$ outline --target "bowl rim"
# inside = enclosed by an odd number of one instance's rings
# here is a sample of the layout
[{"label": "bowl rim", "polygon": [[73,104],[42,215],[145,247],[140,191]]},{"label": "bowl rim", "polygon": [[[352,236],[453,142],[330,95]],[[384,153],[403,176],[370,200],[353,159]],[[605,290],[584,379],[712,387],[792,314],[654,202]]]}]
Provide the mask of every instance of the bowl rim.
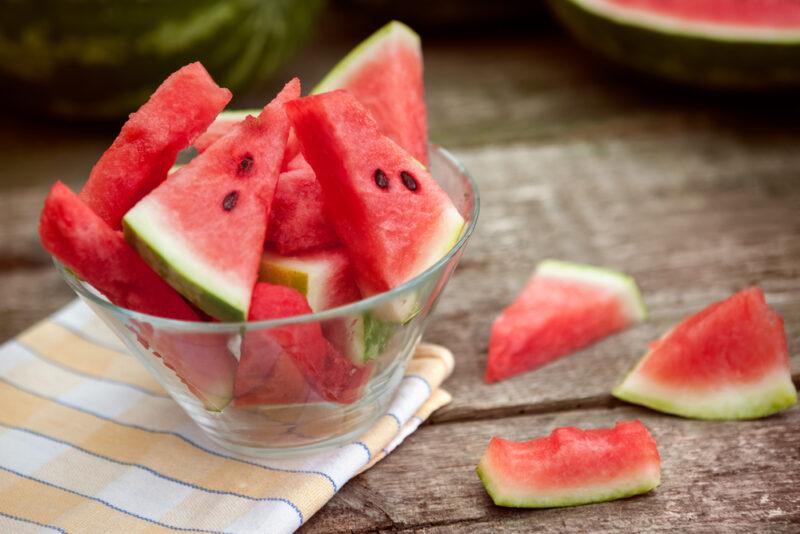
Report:
[{"label": "bowl rim", "polygon": [[426,270],[400,285],[388,290],[345,305],[318,312],[275,319],[255,321],[221,322],[201,322],[167,318],[136,311],[113,304],[96,292],[89,291],[78,277],[55,257],[53,259],[55,266],[70,287],[81,297],[115,314],[122,315],[129,319],[146,322],[162,328],[180,329],[186,331],[211,332],[227,332],[244,328],[251,329],[265,329],[292,324],[299,324],[326,320],[352,314],[363,313],[425,282],[441,269],[465,246],[476,226],[480,211],[480,196],[477,184],[473,177],[455,156],[446,149],[433,143],[429,143],[431,152],[436,153],[456,169],[466,180],[472,200],[472,208],[466,228],[450,250]]}]

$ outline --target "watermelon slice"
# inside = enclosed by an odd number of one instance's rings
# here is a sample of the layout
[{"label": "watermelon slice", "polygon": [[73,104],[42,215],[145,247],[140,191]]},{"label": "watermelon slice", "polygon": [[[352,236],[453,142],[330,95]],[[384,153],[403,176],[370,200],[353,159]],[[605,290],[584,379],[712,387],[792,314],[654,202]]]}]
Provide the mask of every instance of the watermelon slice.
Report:
[{"label": "watermelon slice", "polygon": [[[295,256],[282,256],[272,252],[265,253],[261,263],[260,279],[270,283],[293,287],[306,296],[312,311],[319,312],[354,302],[360,298],[360,293],[355,283],[351,264],[346,252],[342,247]],[[324,334],[335,348],[360,366],[380,355],[394,332],[395,326],[376,317],[371,313],[363,312],[325,320],[322,325]]]},{"label": "watermelon slice", "polygon": [[247,316],[266,232],[267,221],[288,133],[288,122],[282,107],[285,102],[299,96],[299,82],[295,78],[256,118],[248,117],[234,129],[189,163],[172,174],[170,178],[141,201],[124,217],[125,236],[156,271],[188,299],[211,316],[221,320],[244,321]]},{"label": "watermelon slice", "polygon": [[493,436],[479,463],[477,472],[486,490],[496,505],[521,508],[543,508],[573,506],[615,500],[648,492],[660,484],[660,457],[654,440],[644,425],[638,420],[618,422],[613,428],[584,430],[572,427],[557,428],[549,436],[518,443]]},{"label": "watermelon slice", "polygon": [[[40,220],[39,230],[43,245],[52,254],[115,304],[135,311],[172,319],[199,321],[199,317],[177,292],[159,277],[135,252],[118,231],[114,230],[68,188],[60,182],[56,182],[47,198]],[[236,363],[221,336],[204,335],[167,329],[156,332],[147,322],[139,322],[138,336],[142,344],[153,348],[157,355],[203,403],[208,410],[221,411],[232,397],[233,379]]]},{"label": "watermelon slice", "polygon": [[[356,271],[356,280],[363,295],[370,296],[398,286],[420,274],[445,255],[457,241],[464,225],[464,220],[447,195],[425,169],[411,156],[383,134],[364,108],[346,91],[335,91],[299,99],[287,104],[286,109],[298,138],[304,156],[314,170],[322,189],[325,208],[336,233],[347,249]],[[419,303],[399,306],[392,314],[398,321],[405,321],[418,311]]]},{"label": "watermelon slice", "polygon": [[652,345],[649,351],[620,385],[613,390],[614,395],[623,400],[680,416],[703,419],[751,419],[773,414],[796,403],[797,393],[791,378],[786,337],[781,317],[767,306],[762,289],[752,287],[714,304],[680,322]]},{"label": "watermelon slice", "polygon": [[494,322],[492,327],[485,381],[491,383],[536,368],[645,318],[646,310],[639,291],[633,279],[617,272],[592,266],[546,259],[539,264],[533,276],[518,297]]},{"label": "watermelon slice", "polygon": [[407,26],[393,20],[356,47],[336,65],[314,89],[313,93],[317,94],[345,88],[365,107],[380,126],[384,134],[401,146],[420,162],[427,165],[427,120],[424,96],[422,51],[419,36]]},{"label": "watermelon slice", "polygon": [[713,87],[753,89],[800,86],[800,3],[792,0],[550,0],[551,8],[583,44],[614,61],[677,81]]},{"label": "watermelon slice", "polygon": [[312,169],[300,154],[288,164],[296,168],[281,173],[272,206],[268,227],[267,242],[281,254],[290,255],[310,250],[331,247],[338,243],[338,239],[324,213],[321,188]]},{"label": "watermelon slice", "polygon": [[54,184],[46,200],[39,224],[39,232],[44,248],[116,305],[136,311],[167,318],[195,321],[200,320],[189,305],[142,260],[118,232],[114,230],[65,185],[59,181]]},{"label": "watermelon slice", "polygon": [[141,199],[164,180],[179,151],[186,147],[207,128],[231,98],[230,91],[218,87],[200,63],[192,63],[180,69],[167,78],[144,105],[131,116],[112,145],[94,166],[80,196],[111,228],[118,229],[123,215]]},{"label": "watermelon slice", "polygon": [[[237,406],[264,404],[305,402],[317,397],[329,401],[347,403],[357,400],[370,372],[369,367],[357,368],[346,358],[340,354],[325,340],[319,322],[305,322],[289,324],[268,329],[246,331],[242,349],[242,356],[236,376],[234,388]],[[312,313],[305,297],[293,288],[259,282],[255,287],[249,319],[253,321],[266,320]]]}]

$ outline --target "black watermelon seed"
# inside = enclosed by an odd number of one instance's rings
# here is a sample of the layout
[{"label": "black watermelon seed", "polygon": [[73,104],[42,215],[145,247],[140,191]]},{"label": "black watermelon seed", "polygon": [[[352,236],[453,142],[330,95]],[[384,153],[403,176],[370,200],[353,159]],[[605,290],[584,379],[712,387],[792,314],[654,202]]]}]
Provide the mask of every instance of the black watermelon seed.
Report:
[{"label": "black watermelon seed", "polygon": [[379,168],[374,171],[374,179],[376,184],[379,188],[384,189],[388,188],[389,184],[388,178],[384,171]]},{"label": "black watermelon seed", "polygon": [[254,164],[254,160],[251,154],[246,154],[241,160],[238,166],[237,171],[237,176],[244,177],[250,174],[252,170]]},{"label": "black watermelon seed", "polygon": [[400,176],[404,184],[408,189],[412,191],[416,191],[418,187],[417,181],[415,179],[411,174],[406,171],[401,171]]},{"label": "black watermelon seed", "polygon": [[231,211],[235,206],[237,202],[239,193],[234,190],[227,194],[223,199],[222,206],[225,211]]}]

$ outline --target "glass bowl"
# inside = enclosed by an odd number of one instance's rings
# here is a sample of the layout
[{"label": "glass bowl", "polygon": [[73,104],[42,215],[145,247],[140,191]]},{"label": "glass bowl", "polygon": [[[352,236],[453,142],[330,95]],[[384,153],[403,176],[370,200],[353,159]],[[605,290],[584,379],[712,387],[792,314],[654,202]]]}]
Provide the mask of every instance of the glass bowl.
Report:
[{"label": "glass bowl", "polygon": [[[285,456],[314,452],[345,443],[365,432],[386,411],[431,314],[476,225],[479,209],[479,198],[475,182],[453,156],[444,149],[430,145],[430,171],[467,221],[463,233],[449,252],[426,271],[398,287],[348,305],[318,313],[267,321],[234,323],[190,322],[156,317],[116,306],[61,264],[55,264],[71,288],[86,302],[144,365],[210,439],[231,451],[256,456]],[[369,360],[354,366],[340,351],[319,352],[320,331],[331,342],[325,346],[345,346]],[[394,310],[407,310],[410,302],[418,312],[411,318],[398,323]],[[313,372],[299,370],[297,361],[309,361]]]}]

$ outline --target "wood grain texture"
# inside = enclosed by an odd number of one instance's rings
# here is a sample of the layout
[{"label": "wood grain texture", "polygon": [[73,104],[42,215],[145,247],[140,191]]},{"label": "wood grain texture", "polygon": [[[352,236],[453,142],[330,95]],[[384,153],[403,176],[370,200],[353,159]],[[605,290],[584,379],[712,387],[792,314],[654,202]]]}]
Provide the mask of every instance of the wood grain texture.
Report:
[{"label": "wood grain texture", "polygon": [[[426,339],[449,346],[457,357],[456,371],[447,384],[455,399],[386,460],[349,483],[305,528],[305,532],[563,532],[567,531],[800,532],[800,408],[753,423],[706,423],[679,419],[619,404],[608,393],[652,341],[683,316],[750,284],[762,285],[769,301],[785,318],[795,381],[800,377],[800,110],[792,96],[713,95],[665,86],[620,73],[593,59],[552,30],[518,39],[425,36],[426,78],[432,139],[454,151],[478,180],[483,198],[479,227],[432,320]],[[560,425],[601,426],[628,417],[642,417],[657,437],[664,460],[664,484],[650,495],[617,502],[563,510],[513,511],[492,507],[472,470],[492,433],[518,439],[545,434]],[[491,321],[514,297],[539,261],[546,256],[595,263],[627,271],[639,280],[652,320],[537,370],[488,387],[481,382]],[[78,188],[101,152],[114,138],[116,127],[78,127],[0,120],[0,339],[6,339],[59,307],[72,297],[37,242],[36,223],[44,196],[55,178]],[[357,33],[323,32],[297,62],[276,77],[275,86],[237,100],[241,106],[257,106],[284,80],[298,72],[309,88],[367,29]],[[336,28],[345,18],[328,19],[326,28]]]},{"label": "wood grain texture", "polygon": [[[690,421],[624,405],[608,409],[584,410],[470,422],[425,425],[376,468],[351,481],[332,502],[309,521],[304,533],[383,531],[390,532],[619,532],[796,532],[800,519],[800,448],[800,410],[796,407],[775,417],[744,423]],[[545,435],[559,426],[602,427],[630,418],[640,418],[655,436],[662,459],[662,484],[650,494],[607,503],[563,509],[533,510],[504,509],[493,505],[473,471],[492,434],[518,440]]]}]

